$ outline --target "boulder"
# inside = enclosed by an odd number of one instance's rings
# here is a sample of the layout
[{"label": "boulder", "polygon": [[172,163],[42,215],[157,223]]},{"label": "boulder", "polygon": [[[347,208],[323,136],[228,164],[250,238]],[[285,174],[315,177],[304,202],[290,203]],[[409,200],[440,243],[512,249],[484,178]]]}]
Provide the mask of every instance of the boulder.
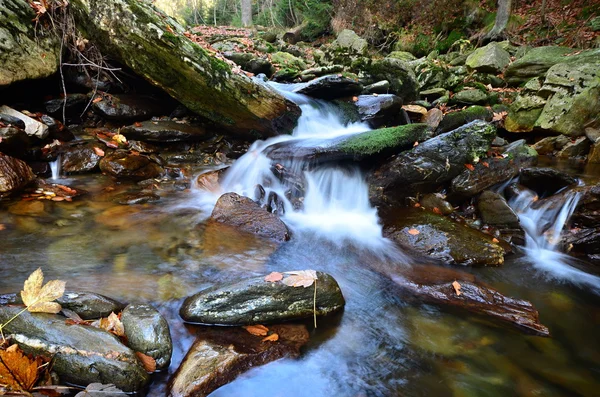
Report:
[{"label": "boulder", "polygon": [[529,167],[527,168],[523,168],[520,173],[520,184],[536,192],[541,197],[550,196],[563,189],[569,186],[573,186],[578,184],[578,179],[566,173],[553,168],[539,167]]},{"label": "boulder", "polygon": [[35,179],[35,175],[29,166],[23,161],[9,156],[2,153],[0,153],[0,197],[7,196],[15,192],[24,187]]},{"label": "boulder", "polygon": [[519,228],[520,226],[519,219],[517,215],[508,204],[503,196],[497,193],[487,190],[482,192],[477,201],[477,208],[483,221],[487,224],[498,227],[515,228]]},{"label": "boulder", "polygon": [[383,80],[368,85],[364,87],[364,92],[368,94],[388,94],[390,89],[390,85],[389,81],[385,80]]},{"label": "boulder", "polygon": [[69,118],[79,118],[91,99],[88,95],[77,93],[70,94],[67,94],[66,99],[61,98],[51,99],[43,103],[46,111],[46,112],[54,117],[62,118],[63,106],[65,109],[65,115]]},{"label": "boulder", "polygon": [[128,304],[121,314],[121,321],[122,321],[129,347],[135,351],[140,352],[155,359],[156,363],[156,368],[159,370],[167,369],[170,363],[173,349],[169,326],[165,318],[153,306],[146,304]]},{"label": "boulder", "polygon": [[464,169],[466,164],[473,163],[474,159],[483,157],[489,149],[496,132],[495,127],[483,121],[475,121],[453,131],[445,133],[421,143],[410,151],[404,152],[377,168],[369,178],[371,202],[381,205],[400,202],[404,198],[417,193],[425,193],[434,191],[444,183],[448,182],[460,174]]},{"label": "boulder", "polygon": [[129,139],[133,139],[152,142],[176,142],[185,141],[204,140],[208,139],[214,135],[214,131],[210,131],[203,125],[168,120],[150,121],[149,120],[127,126],[121,129],[121,133]]},{"label": "boulder", "polygon": [[307,84],[293,91],[295,92],[316,98],[329,100],[357,95],[361,92],[363,88],[361,84],[349,78],[337,74],[320,77],[311,81]]},{"label": "boulder", "polygon": [[63,173],[70,174],[93,172],[99,169],[99,164],[102,157],[98,153],[98,149],[104,150],[104,145],[97,143],[86,143],[88,144],[71,146],[65,148],[60,151],[60,158],[61,170]]},{"label": "boulder", "polygon": [[271,89],[255,83],[245,75],[234,73],[228,64],[214,57],[207,51],[184,35],[184,29],[175,21],[149,3],[135,0],[74,0],[69,3],[78,28],[101,49],[104,55],[109,56],[121,62],[154,85],[162,89],[191,110],[229,131],[246,137],[271,136],[292,131],[299,116],[299,108]]},{"label": "boulder", "polygon": [[437,127],[436,132],[438,134],[454,130],[466,124],[476,120],[492,121],[493,113],[490,109],[482,106],[471,106],[466,109],[451,113],[447,113]]},{"label": "boulder", "polygon": [[404,116],[402,112],[402,100],[394,94],[384,94],[382,95],[360,95],[355,103],[359,114],[360,120],[368,123],[371,128],[378,128],[386,125],[390,126],[402,124],[404,121]]},{"label": "boulder", "polygon": [[148,96],[125,94],[120,94],[112,95],[101,93],[95,97],[92,105],[92,109],[105,119],[126,122],[149,119],[151,117],[160,115],[166,111],[171,111],[169,109],[165,109],[163,105],[155,98]]},{"label": "boulder", "polygon": [[264,337],[253,335],[241,328],[205,327],[196,329],[197,338],[180,365],[169,382],[167,396],[172,397],[201,397],[209,395],[212,391],[236,378],[240,374],[250,369],[284,357],[297,357],[300,353],[300,348],[309,340],[309,334],[304,325],[292,324],[272,325],[267,328],[270,335],[277,335],[278,339],[274,341],[263,341]]},{"label": "boulder", "polygon": [[429,193],[424,195],[423,195],[419,201],[420,207],[445,215],[447,215],[454,212],[454,208],[446,199],[446,195],[439,193]]},{"label": "boulder", "polygon": [[295,320],[331,314],[342,309],[346,303],[336,280],[328,274],[320,272],[316,272],[317,279],[307,287],[297,287],[285,285],[284,280],[294,276],[289,273],[282,273],[283,280],[271,282],[265,280],[264,276],[244,280],[231,284],[211,287],[187,298],[182,305],[179,313],[185,322],[220,325],[240,325],[276,323],[284,321]]},{"label": "boulder", "polygon": [[3,328],[4,335],[9,335],[27,354],[40,355],[52,358],[52,371],[57,373],[62,383],[69,383],[82,386],[97,382],[105,384],[113,384],[120,389],[127,392],[142,391],[150,379],[133,351],[121,343],[117,337],[107,331],[94,327],[79,325],[68,325],[64,316],[49,314],[24,312],[16,316],[23,308],[12,306],[0,306],[0,323],[5,323],[15,315],[15,319]]},{"label": "boulder", "polygon": [[567,137],[563,135],[558,136],[554,136],[546,137],[540,140],[533,145],[532,146],[533,149],[536,150],[539,155],[549,155],[553,154],[557,151],[562,150],[571,140]]},{"label": "boulder", "polygon": [[591,143],[586,136],[582,136],[572,141],[567,142],[563,148],[557,153],[557,157],[562,160],[579,159],[585,159],[589,152],[591,147]]},{"label": "boulder", "polygon": [[485,46],[477,49],[468,56],[465,62],[466,66],[478,72],[490,73],[497,74],[502,72],[510,63],[510,54],[505,50],[502,47],[499,43],[493,42]]},{"label": "boulder", "polygon": [[5,127],[0,127],[0,152],[13,156],[22,156],[31,145],[32,141],[27,133],[22,129],[12,125],[9,125]]},{"label": "boulder", "polygon": [[211,214],[210,221],[217,222],[232,226],[241,231],[258,235],[258,236],[278,242],[283,242],[290,239],[290,233],[286,226],[277,215],[271,213],[249,198],[233,193],[226,193],[219,198]]},{"label": "boulder", "polygon": [[242,69],[253,74],[257,75],[262,73],[269,77],[273,75],[275,71],[274,67],[268,59],[249,52],[241,52],[225,51],[223,56],[239,65]]},{"label": "boulder", "polygon": [[124,150],[117,150],[106,155],[101,159],[99,164],[101,171],[117,178],[124,178],[138,181],[158,177],[164,174],[164,170],[161,166],[144,155],[131,153]]},{"label": "boulder", "polygon": [[361,55],[365,55],[368,48],[368,44],[367,41],[359,36],[353,31],[349,29],[345,29],[338,33],[336,40],[332,44],[332,49],[340,49],[348,51],[354,54]]},{"label": "boulder", "polygon": [[0,0],[0,54],[0,89],[9,85],[23,80],[45,78],[57,72],[59,64],[60,50],[61,46],[58,37],[39,28],[37,24],[33,22],[37,16],[27,1],[17,0]]},{"label": "boulder", "polygon": [[26,115],[7,106],[3,105],[4,106],[0,106],[0,113],[6,115],[11,116],[22,121],[25,127],[24,129],[27,134],[31,137],[42,139],[47,138],[49,134],[49,130],[48,126]]},{"label": "boulder", "polygon": [[445,217],[422,209],[405,208],[394,211],[394,216],[384,217],[384,236],[392,240],[404,249],[444,263],[474,266],[498,266],[504,263],[504,249],[494,241],[492,236],[487,235],[464,224],[460,224]]},{"label": "boulder", "polygon": [[407,62],[392,58],[377,59],[365,58],[360,58],[352,63],[351,69],[357,71],[362,77],[364,74],[367,83],[375,83],[384,80],[389,81],[389,90],[387,93],[395,94],[401,98],[405,104],[417,99],[419,85],[414,70]]},{"label": "boulder", "polygon": [[480,89],[465,89],[458,92],[452,97],[450,102],[453,104],[474,105],[478,104],[483,105],[488,102],[488,95]]}]

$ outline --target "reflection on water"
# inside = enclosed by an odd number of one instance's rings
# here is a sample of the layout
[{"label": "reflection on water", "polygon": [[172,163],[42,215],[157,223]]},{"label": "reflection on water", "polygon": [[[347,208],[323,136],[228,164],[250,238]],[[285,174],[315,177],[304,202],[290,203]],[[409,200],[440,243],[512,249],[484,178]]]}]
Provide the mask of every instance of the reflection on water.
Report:
[{"label": "reflection on water", "polygon": [[[31,216],[14,201],[0,201],[1,244],[0,249],[0,293],[19,291],[28,274],[41,266],[49,279],[59,278],[67,281],[67,288],[94,291],[127,301],[141,300],[155,304],[171,323],[175,352],[170,373],[174,371],[192,342],[189,331],[184,327],[177,313],[183,297],[215,283],[232,281],[273,271],[312,268],[331,273],[339,282],[347,302],[345,313],[320,321],[300,359],[284,359],[252,370],[214,392],[212,396],[284,396],[288,397],[345,396],[534,396],[597,395],[600,384],[600,352],[598,296],[577,288],[540,277],[529,266],[510,259],[502,268],[472,269],[473,273],[506,294],[532,301],[540,311],[542,323],[549,327],[553,335],[550,339],[527,336],[483,322],[481,318],[443,312],[436,308],[404,303],[396,294],[393,285],[376,270],[385,268],[386,273],[396,263],[334,244],[313,233],[297,233],[291,241],[278,248],[249,236],[241,236],[234,230],[197,223],[196,212],[178,204],[189,198],[190,192],[164,193],[159,203],[123,206],[112,203],[114,197],[130,188],[127,184],[113,186],[104,176],[72,178],[72,185],[91,192],[72,203],[44,202],[42,207],[31,207]],[[150,396],[164,396],[168,373],[158,375],[150,390]]]}]

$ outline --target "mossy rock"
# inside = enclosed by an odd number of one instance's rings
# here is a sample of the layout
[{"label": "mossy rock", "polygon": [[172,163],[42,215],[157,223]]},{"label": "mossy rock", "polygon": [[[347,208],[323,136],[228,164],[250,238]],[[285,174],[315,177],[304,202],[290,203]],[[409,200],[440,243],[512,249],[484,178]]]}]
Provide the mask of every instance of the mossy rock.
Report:
[{"label": "mossy rock", "polygon": [[457,112],[447,113],[442,120],[436,130],[437,134],[453,130],[473,121],[476,120],[492,121],[493,113],[488,108],[481,106],[471,106],[466,109]]},{"label": "mossy rock", "polygon": [[497,43],[493,42],[483,47],[478,49],[471,53],[466,60],[465,65],[474,70],[486,73],[500,73],[507,67],[510,62],[510,54]]},{"label": "mossy rock", "polygon": [[307,68],[305,61],[298,57],[286,52],[276,52],[271,55],[271,62],[279,67],[297,71],[297,73]]}]

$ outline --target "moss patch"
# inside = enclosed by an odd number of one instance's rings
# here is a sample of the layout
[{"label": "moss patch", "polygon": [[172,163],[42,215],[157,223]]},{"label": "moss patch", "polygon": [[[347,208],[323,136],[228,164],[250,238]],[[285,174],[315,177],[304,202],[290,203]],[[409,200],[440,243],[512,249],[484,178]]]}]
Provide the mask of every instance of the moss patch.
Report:
[{"label": "moss patch", "polygon": [[403,148],[410,148],[417,141],[422,141],[430,136],[431,131],[426,124],[411,124],[395,127],[383,128],[356,135],[346,139],[338,146],[339,150],[345,153],[365,155],[368,156],[391,150],[397,150]]}]

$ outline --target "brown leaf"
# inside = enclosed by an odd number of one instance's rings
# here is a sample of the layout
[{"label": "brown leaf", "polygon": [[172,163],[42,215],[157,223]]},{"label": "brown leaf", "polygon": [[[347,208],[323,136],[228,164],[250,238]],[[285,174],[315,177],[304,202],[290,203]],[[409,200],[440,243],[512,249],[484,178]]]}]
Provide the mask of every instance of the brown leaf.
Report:
[{"label": "brown leaf", "polygon": [[465,167],[471,171],[473,171],[475,168],[473,164],[464,164]]},{"label": "brown leaf", "polygon": [[499,240],[497,238],[493,238],[492,241],[492,242],[496,243],[499,243]]},{"label": "brown leaf", "polygon": [[96,154],[101,157],[105,156],[105,152],[101,149],[97,147],[93,147],[93,149]]},{"label": "brown leaf", "polygon": [[147,372],[152,373],[156,371],[156,360],[152,357],[140,352],[135,352],[136,355],[142,364],[144,368]]},{"label": "brown leaf", "polygon": [[266,336],[268,332],[268,328],[266,326],[262,325],[250,325],[246,326],[243,326],[244,329],[251,334],[257,336]]},{"label": "brown leaf", "polygon": [[42,363],[42,358],[31,359],[24,355],[17,345],[13,345],[5,350],[0,350],[0,384],[6,385],[10,389],[17,391],[26,392],[32,389],[39,377],[38,368]]},{"label": "brown leaf", "polygon": [[411,235],[416,235],[420,234],[419,230],[412,228],[413,229],[409,229],[408,232]]},{"label": "brown leaf", "polygon": [[286,285],[293,287],[302,287],[306,288],[312,285],[317,279],[317,275],[315,270],[303,270],[301,271],[296,271],[284,272],[288,276],[281,281]]},{"label": "brown leaf", "polygon": [[92,102],[93,103],[97,103],[103,100],[103,97],[99,96],[95,98],[94,98]]},{"label": "brown leaf", "polygon": [[64,281],[56,280],[52,280],[43,286],[43,271],[39,268],[31,274],[24,284],[24,288],[21,292],[21,296],[24,303],[27,307],[27,311],[34,312],[57,313],[61,310],[61,305],[53,301],[56,299],[60,298],[64,293],[66,283]]},{"label": "brown leaf", "polygon": [[270,282],[275,282],[279,281],[283,279],[283,274],[278,272],[272,272],[264,278],[265,281]]},{"label": "brown leaf", "polygon": [[142,123],[140,122],[135,122],[134,125],[136,127],[142,127]]},{"label": "brown leaf", "polygon": [[419,144],[418,140],[417,142],[416,140],[413,145],[413,147],[417,147]]},{"label": "brown leaf", "polygon": [[269,335],[262,339],[262,342],[269,341],[274,342],[279,340],[279,335],[276,333],[272,333],[274,334]]},{"label": "brown leaf", "polygon": [[125,334],[123,325],[121,321],[117,315],[112,311],[111,314],[106,318],[102,318],[98,320],[91,324],[92,325],[110,332],[118,336],[124,336]]},{"label": "brown leaf", "polygon": [[507,112],[505,111],[501,111],[503,112],[495,113],[494,112],[493,117],[492,121],[501,121],[505,119],[507,115]]},{"label": "brown leaf", "polygon": [[431,210],[436,214],[440,215],[442,214],[441,210],[437,207],[435,207]]},{"label": "brown leaf", "polygon": [[481,163],[484,167],[489,168],[489,163],[484,161],[481,162]]},{"label": "brown leaf", "polygon": [[452,284],[452,288],[453,287],[455,291],[457,296],[459,296],[463,293],[459,290],[461,289],[461,285],[455,280]]}]

